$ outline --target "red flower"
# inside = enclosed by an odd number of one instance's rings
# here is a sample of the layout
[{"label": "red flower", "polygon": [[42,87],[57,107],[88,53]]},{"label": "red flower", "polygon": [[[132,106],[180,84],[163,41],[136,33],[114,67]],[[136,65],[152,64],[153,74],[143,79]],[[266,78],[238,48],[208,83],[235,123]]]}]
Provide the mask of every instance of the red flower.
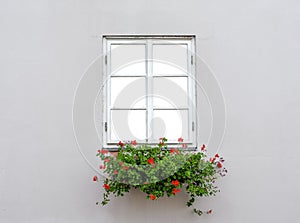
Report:
[{"label": "red flower", "polygon": [[181,136],[179,139],[178,137],[178,142],[183,142],[183,138]]},{"label": "red flower", "polygon": [[104,161],[105,162],[110,162],[110,159],[109,158],[105,158]]},{"label": "red flower", "polygon": [[186,144],[182,144],[182,148],[186,148],[188,146]]},{"label": "red flower", "polygon": [[221,162],[218,162],[217,165],[218,168],[222,168],[222,166]]},{"label": "red flower", "polygon": [[137,144],[136,140],[132,140],[134,141],[131,141],[131,144],[134,146],[138,145]]},{"label": "red flower", "polygon": [[171,154],[175,153],[178,154],[178,149],[174,148],[171,148],[170,151]]},{"label": "red flower", "polygon": [[103,186],[106,190],[110,190],[110,185],[106,184],[103,185]]},{"label": "red flower", "polygon": [[147,161],[148,163],[154,165],[155,163],[154,158],[149,158]]},{"label": "red flower", "polygon": [[216,156],[214,157],[219,158],[219,154],[218,153],[214,155]]},{"label": "red flower", "polygon": [[100,165],[99,169],[100,168],[101,169],[105,169],[107,167],[104,165]]},{"label": "red flower", "polygon": [[98,153],[105,154],[109,153],[108,152],[108,150],[104,149],[100,150],[98,150]]},{"label": "red flower", "polygon": [[118,143],[120,147],[123,147],[124,145],[124,143],[120,141],[118,142],[120,143]]},{"label": "red flower", "polygon": [[176,188],[173,188],[172,194],[175,195],[175,194],[180,192],[180,189]]},{"label": "red flower", "polygon": [[212,214],[212,210],[211,208],[208,212],[207,210],[207,214]]},{"label": "red flower", "polygon": [[156,196],[152,194],[149,195],[149,196],[151,200],[155,200],[156,198]]},{"label": "red flower", "polygon": [[119,165],[121,165],[122,167],[123,163],[122,161],[121,161],[119,161]]},{"label": "red flower", "polygon": [[215,158],[210,158],[210,160],[212,163],[215,162],[216,158],[214,157]]},{"label": "red flower", "polygon": [[98,179],[97,175],[96,177],[95,175],[93,178],[93,181],[97,181]]},{"label": "red flower", "polygon": [[127,166],[123,166],[123,168],[122,166],[123,170],[128,170],[130,168]]},{"label": "red flower", "polygon": [[178,180],[173,180],[172,179],[171,184],[175,186],[179,186],[179,184],[180,184]]},{"label": "red flower", "polygon": [[203,144],[201,148],[201,151],[204,151],[206,147],[204,144]]},{"label": "red flower", "polygon": [[119,173],[118,172],[117,170],[114,170],[114,173],[115,175]]}]

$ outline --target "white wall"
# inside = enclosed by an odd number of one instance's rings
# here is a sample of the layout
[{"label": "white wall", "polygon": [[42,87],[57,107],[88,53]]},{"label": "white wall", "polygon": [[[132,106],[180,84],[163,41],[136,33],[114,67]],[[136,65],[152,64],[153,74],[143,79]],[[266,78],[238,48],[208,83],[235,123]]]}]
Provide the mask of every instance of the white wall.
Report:
[{"label": "white wall", "polygon": [[[300,3],[295,0],[257,0],[251,1],[229,0],[188,0],[184,1],[144,0],[101,1],[93,0],[51,0],[29,1],[2,0],[0,7],[0,124],[0,222],[148,222],[211,222],[239,223],[296,221],[299,217],[299,151],[300,103],[299,73],[300,45]],[[221,152],[227,160],[229,175],[220,181],[222,191],[217,197],[200,202],[198,206],[214,209],[214,214],[201,219],[191,214],[184,204],[186,198],[184,194],[170,200],[165,199],[155,202],[145,200],[143,195],[136,191],[121,199],[113,199],[109,206],[103,208],[95,205],[95,201],[101,198],[101,187],[92,182],[93,171],[78,152],[73,133],[71,115],[74,90],[83,72],[93,59],[101,53],[101,34],[197,34],[198,53],[212,68],[221,84],[227,104],[227,129]]]}]

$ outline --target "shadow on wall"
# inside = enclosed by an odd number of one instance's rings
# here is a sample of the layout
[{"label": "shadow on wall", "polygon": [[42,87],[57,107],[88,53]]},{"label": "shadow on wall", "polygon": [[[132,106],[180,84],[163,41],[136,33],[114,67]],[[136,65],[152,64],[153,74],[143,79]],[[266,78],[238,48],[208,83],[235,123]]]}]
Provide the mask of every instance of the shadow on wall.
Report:
[{"label": "shadow on wall", "polygon": [[192,210],[186,207],[186,201],[188,200],[188,196],[183,188],[182,192],[171,198],[165,197],[160,198],[154,201],[146,199],[145,195],[136,189],[131,189],[130,193],[126,194],[122,199],[111,196],[111,200],[108,205],[103,207],[99,206],[102,210],[110,214],[114,220],[113,222],[124,222],[126,217],[126,222],[141,222],[141,218],[146,220],[143,222],[180,222],[182,223],[182,219],[187,219],[191,220],[195,218],[195,220],[199,221],[199,216],[193,215]]}]

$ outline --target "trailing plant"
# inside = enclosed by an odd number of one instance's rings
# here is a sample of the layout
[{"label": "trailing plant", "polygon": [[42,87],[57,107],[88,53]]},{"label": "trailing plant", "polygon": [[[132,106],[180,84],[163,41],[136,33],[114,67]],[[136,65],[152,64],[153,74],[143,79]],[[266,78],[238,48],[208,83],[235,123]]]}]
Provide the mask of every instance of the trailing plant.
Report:
[{"label": "trailing plant", "polygon": [[[202,146],[200,152],[193,152],[185,150],[186,145],[181,137],[178,140],[178,146],[175,148],[168,148],[166,138],[161,138],[159,144],[154,146],[146,145],[137,145],[136,141],[126,142],[128,143],[119,142],[119,146],[118,153],[114,155],[110,154],[106,149],[98,150],[97,156],[103,161],[100,167],[106,175],[103,186],[105,190],[101,204],[106,205],[110,200],[110,196],[112,193],[115,197],[122,196],[132,188],[136,188],[145,193],[147,199],[156,200],[161,197],[166,196],[170,197],[180,193],[183,187],[190,197],[186,205],[193,208],[194,213],[201,215],[204,213],[210,214],[213,210],[203,211],[197,209],[193,206],[196,197],[210,196],[214,196],[219,190],[215,184],[216,181],[219,176],[224,176],[228,172],[223,166],[224,159],[217,154],[211,158],[207,158],[205,145]],[[97,176],[94,176],[94,181],[99,181]]]}]

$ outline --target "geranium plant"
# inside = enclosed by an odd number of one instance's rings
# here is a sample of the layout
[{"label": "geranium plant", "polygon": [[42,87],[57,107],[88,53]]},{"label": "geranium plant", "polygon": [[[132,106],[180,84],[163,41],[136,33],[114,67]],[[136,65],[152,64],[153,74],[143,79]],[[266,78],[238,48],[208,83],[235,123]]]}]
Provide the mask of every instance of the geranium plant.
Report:
[{"label": "geranium plant", "polygon": [[[166,138],[161,138],[157,146],[143,145],[137,145],[136,141],[126,142],[128,143],[119,142],[118,154],[114,155],[110,154],[106,149],[98,150],[97,156],[103,161],[100,167],[106,175],[103,186],[105,190],[101,204],[106,205],[110,200],[110,195],[121,196],[130,191],[131,188],[136,188],[145,193],[147,199],[156,200],[164,196],[170,197],[180,193],[183,187],[190,197],[186,204],[188,207],[192,207],[194,212],[199,215],[205,213],[210,214],[213,210],[202,211],[197,209],[193,206],[196,197],[210,196],[214,196],[219,190],[215,184],[216,179],[220,176],[224,176],[227,172],[223,165],[224,159],[217,154],[213,158],[208,158],[206,154],[206,148],[204,144],[201,148],[200,152],[192,152],[184,150],[186,146],[182,138],[178,138],[178,146],[175,148],[168,148]],[[99,181],[97,176],[94,176],[94,181]]]}]

